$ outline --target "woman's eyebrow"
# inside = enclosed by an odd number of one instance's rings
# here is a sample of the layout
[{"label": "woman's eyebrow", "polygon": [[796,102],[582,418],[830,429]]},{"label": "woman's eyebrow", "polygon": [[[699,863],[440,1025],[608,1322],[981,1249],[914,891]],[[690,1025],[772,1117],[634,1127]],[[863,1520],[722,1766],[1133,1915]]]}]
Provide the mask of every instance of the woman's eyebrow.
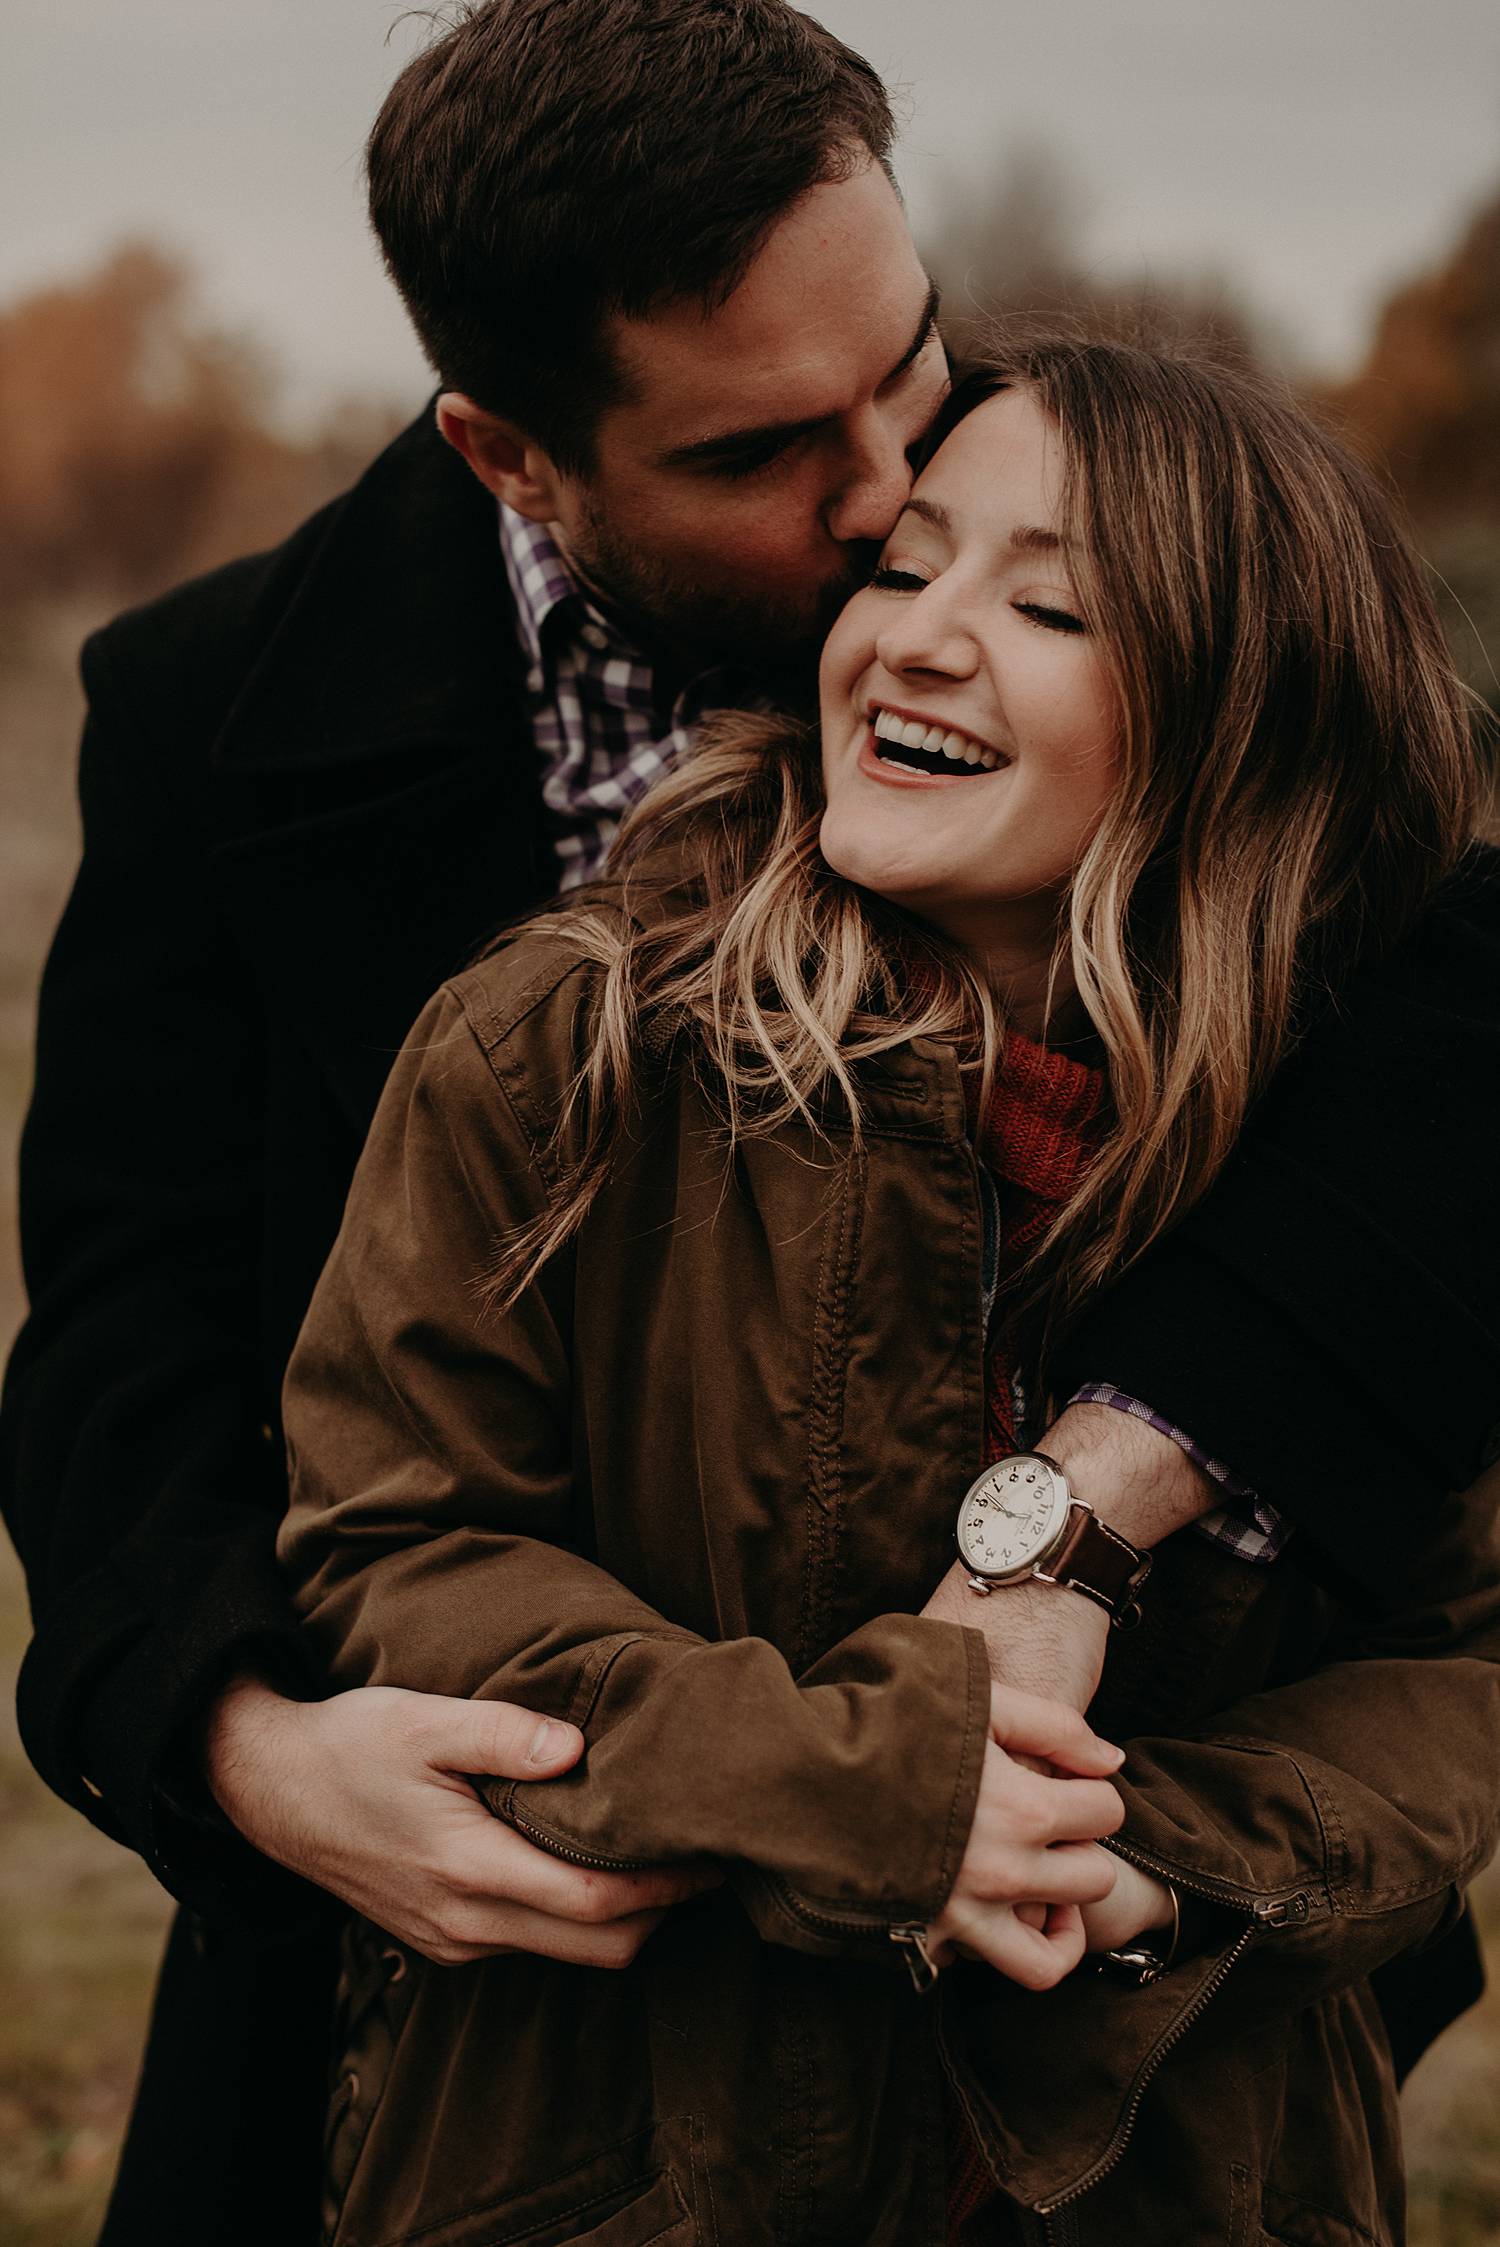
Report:
[{"label": "woman's eyebrow", "polygon": [[953,532],[952,517],[947,509],[936,503],[915,494],[907,498],[901,514],[912,513],[943,534],[951,537]]},{"label": "woman's eyebrow", "polygon": [[1008,544],[1013,551],[1035,553],[1051,553],[1068,551],[1073,543],[1055,530],[1042,526],[1020,526],[1013,531]]},{"label": "woman's eyebrow", "polygon": [[[1045,526],[1021,525],[1012,531],[1007,542],[1008,548],[1014,552],[1046,554],[1068,551],[1073,543],[1055,530]],[[949,510],[937,503],[915,494],[906,501],[902,513],[912,513],[948,538],[954,535],[953,520]]]}]

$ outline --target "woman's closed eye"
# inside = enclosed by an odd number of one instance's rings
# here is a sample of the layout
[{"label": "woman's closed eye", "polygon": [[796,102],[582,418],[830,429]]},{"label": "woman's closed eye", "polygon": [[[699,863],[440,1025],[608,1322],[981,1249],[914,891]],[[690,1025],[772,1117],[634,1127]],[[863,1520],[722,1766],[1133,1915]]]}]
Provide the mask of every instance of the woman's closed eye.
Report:
[{"label": "woman's closed eye", "polygon": [[1013,604],[1017,611],[1044,629],[1073,634],[1084,634],[1088,629],[1086,622],[1074,612],[1055,605],[1030,601],[1018,601]]},{"label": "woman's closed eye", "polygon": [[932,581],[912,570],[895,565],[880,563],[872,572],[868,582],[875,589],[899,592],[916,592],[924,589]]}]

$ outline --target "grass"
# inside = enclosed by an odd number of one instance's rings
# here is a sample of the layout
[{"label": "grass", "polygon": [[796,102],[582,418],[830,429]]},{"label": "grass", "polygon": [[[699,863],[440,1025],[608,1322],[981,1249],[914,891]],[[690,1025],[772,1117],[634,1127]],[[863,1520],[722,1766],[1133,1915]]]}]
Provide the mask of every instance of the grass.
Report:
[{"label": "grass", "polygon": [[42,1788],[22,1755],[12,1716],[14,1675],[25,1638],[25,1609],[18,1571],[7,1546],[0,1562],[0,1671],[5,1687],[0,1729],[0,2176],[0,2237],[11,2247],[83,2247],[97,2232],[133,2085],[154,1973],[168,1916],[168,1901],[137,1859],[99,1834]]}]

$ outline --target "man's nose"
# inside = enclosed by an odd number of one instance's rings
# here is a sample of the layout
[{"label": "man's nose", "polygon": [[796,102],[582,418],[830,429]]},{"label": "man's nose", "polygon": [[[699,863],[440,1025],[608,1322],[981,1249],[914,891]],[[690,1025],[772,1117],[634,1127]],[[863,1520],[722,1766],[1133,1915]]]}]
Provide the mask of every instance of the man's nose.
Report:
[{"label": "man's nose", "polygon": [[881,412],[873,410],[849,431],[843,479],[825,514],[828,533],[840,543],[882,542],[894,526],[915,480],[907,457],[903,430],[893,426]]}]

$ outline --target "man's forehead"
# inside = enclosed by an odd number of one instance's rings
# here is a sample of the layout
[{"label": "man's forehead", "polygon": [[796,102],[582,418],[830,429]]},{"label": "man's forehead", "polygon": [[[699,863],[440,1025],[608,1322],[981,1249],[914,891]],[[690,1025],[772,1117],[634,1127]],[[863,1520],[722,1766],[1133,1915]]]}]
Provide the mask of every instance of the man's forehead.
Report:
[{"label": "man's forehead", "polygon": [[679,300],[639,320],[616,315],[605,332],[631,395],[617,412],[640,432],[678,443],[761,425],[827,418],[849,410],[897,372],[921,337],[928,313],[930,285],[917,257],[899,201],[882,173],[873,166],[859,178],[814,189],[768,239],[741,283],[718,308]]}]

